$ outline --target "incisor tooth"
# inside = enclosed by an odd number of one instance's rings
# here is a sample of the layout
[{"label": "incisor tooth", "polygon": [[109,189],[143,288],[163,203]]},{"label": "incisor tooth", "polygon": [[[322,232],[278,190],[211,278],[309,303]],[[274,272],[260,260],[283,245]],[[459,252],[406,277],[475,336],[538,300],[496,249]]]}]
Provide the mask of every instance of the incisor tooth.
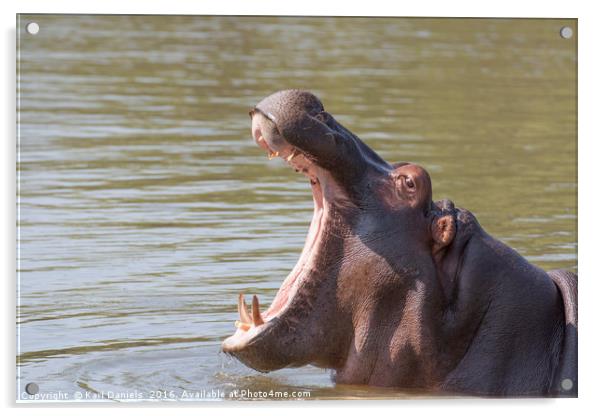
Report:
[{"label": "incisor tooth", "polygon": [[252,321],[250,316],[248,312],[248,310],[244,297],[243,293],[239,293],[238,311],[241,320],[243,324],[244,323],[250,324]]},{"label": "incisor tooth", "polygon": [[252,311],[253,325],[255,326],[259,326],[263,324],[264,322],[262,319],[259,308],[259,304],[258,299],[256,295],[253,295],[252,306]]},{"label": "incisor tooth", "polygon": [[235,324],[236,327],[241,329],[245,331],[248,331],[250,328],[251,324],[247,323],[239,322],[241,321],[236,321]]},{"label": "incisor tooth", "polygon": [[279,152],[274,152],[270,150],[268,154],[268,159],[271,160],[275,157],[279,156]]}]

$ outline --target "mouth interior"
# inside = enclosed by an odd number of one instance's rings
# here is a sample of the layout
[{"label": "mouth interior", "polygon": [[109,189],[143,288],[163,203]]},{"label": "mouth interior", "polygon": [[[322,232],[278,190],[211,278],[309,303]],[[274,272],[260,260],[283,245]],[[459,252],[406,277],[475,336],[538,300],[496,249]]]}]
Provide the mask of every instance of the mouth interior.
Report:
[{"label": "mouth interior", "polygon": [[309,180],[311,187],[314,204],[313,216],[302,253],[297,263],[282,284],[270,306],[265,312],[260,312],[257,297],[253,297],[251,314],[249,314],[242,293],[239,297],[239,310],[240,320],[236,322],[237,329],[247,332],[257,328],[282,313],[293,297],[295,293],[307,264],[316,245],[321,231],[324,214],[325,203],[323,191],[319,176],[324,177],[324,172],[301,151],[288,143],[284,146],[280,146],[278,152],[271,148],[260,134],[255,140],[259,146],[267,151],[269,160],[279,155],[292,168],[306,176]]}]

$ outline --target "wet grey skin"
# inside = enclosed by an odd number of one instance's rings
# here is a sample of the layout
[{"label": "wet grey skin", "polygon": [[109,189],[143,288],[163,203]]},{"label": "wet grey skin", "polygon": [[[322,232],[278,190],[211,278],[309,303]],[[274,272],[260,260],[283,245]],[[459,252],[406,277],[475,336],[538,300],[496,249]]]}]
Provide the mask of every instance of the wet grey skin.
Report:
[{"label": "wet grey skin", "polygon": [[432,202],[431,180],[426,170],[416,164],[404,162],[389,164],[324,110],[321,101],[309,92],[288,89],[266,97],[251,112],[253,140],[272,157],[280,157],[309,180],[314,202],[314,214],[300,259],[283,283],[270,306],[262,313],[258,298],[253,296],[250,311],[242,293],[238,300],[239,316],[236,332],[224,341],[221,349],[255,370],[263,372],[309,364],[334,370],[336,383],[393,387],[424,392],[496,396],[577,396],[577,275],[562,270],[547,272],[529,263],[515,251],[486,233],[471,212],[457,207],[449,200]]}]

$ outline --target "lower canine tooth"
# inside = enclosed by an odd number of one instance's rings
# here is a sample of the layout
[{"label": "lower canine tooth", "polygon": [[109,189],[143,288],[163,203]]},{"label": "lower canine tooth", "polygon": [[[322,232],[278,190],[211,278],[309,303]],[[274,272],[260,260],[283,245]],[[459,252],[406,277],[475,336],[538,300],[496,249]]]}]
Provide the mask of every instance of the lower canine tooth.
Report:
[{"label": "lower canine tooth", "polygon": [[244,300],[244,296],[242,292],[239,295],[238,310],[240,318],[243,324],[244,323],[250,324],[252,321],[250,316],[248,312],[247,306]]},{"label": "lower canine tooth", "polygon": [[259,304],[258,299],[256,295],[253,296],[252,305],[252,311],[253,325],[255,326],[259,326],[263,324],[264,322],[261,316],[261,314],[259,310]]}]

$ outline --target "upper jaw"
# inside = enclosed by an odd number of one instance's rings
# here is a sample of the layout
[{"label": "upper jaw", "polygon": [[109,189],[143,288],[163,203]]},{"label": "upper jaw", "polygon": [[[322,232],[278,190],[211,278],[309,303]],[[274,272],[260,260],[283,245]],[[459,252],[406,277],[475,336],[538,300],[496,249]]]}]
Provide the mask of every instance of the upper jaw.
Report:
[{"label": "upper jaw", "polygon": [[315,165],[312,157],[291,144],[278,134],[274,125],[267,121],[266,116],[259,112],[251,112],[252,116],[252,133],[255,141],[258,146],[266,151],[267,155],[270,160],[276,157],[280,157],[296,171],[301,173],[308,177],[313,184],[319,181],[318,178],[320,169]]}]

